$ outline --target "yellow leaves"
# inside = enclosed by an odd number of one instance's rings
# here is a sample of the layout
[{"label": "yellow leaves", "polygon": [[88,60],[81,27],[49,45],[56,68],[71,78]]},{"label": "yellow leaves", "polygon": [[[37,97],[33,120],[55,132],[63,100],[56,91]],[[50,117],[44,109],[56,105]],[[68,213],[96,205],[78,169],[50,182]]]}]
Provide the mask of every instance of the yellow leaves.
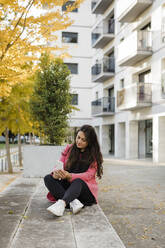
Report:
[{"label": "yellow leaves", "polygon": [[105,186],[104,188],[103,186],[100,190],[103,192],[108,192],[111,188],[112,190],[112,186]]},{"label": "yellow leaves", "polygon": [[156,225],[160,225],[161,223],[161,221],[160,220],[156,220],[155,223]]},{"label": "yellow leaves", "polygon": [[130,242],[128,242],[127,244],[128,246],[132,246],[136,243]]},{"label": "yellow leaves", "polygon": [[165,209],[163,210],[164,209],[160,210],[159,214],[161,214],[165,215]]},{"label": "yellow leaves", "polygon": [[9,214],[14,214],[13,210],[9,210],[8,213]]},{"label": "yellow leaves", "polygon": [[2,102],[0,102],[0,117],[1,123],[0,132],[3,132],[6,127],[7,127],[14,133],[18,133],[18,131],[22,133],[24,133],[32,130],[30,118],[29,107],[29,98],[32,92],[32,86],[33,86],[31,81],[26,81],[24,82],[15,84],[10,87],[10,94],[5,97],[2,98]]},{"label": "yellow leaves", "polygon": [[150,237],[146,235],[142,235],[140,238],[143,240],[146,239],[150,239]]},{"label": "yellow leaves", "polygon": [[22,215],[23,219],[28,219],[28,216],[23,215],[23,217]]},{"label": "yellow leaves", "polygon": [[153,239],[154,241],[154,238],[152,238],[152,233],[153,233],[152,229],[152,225],[148,226],[147,226],[143,228],[143,234],[139,235],[141,234],[137,235],[137,238],[143,240]]},{"label": "yellow leaves", "polygon": [[160,215],[165,215],[165,202],[158,202],[160,203],[156,203],[154,206],[154,210]]},{"label": "yellow leaves", "polygon": [[[57,39],[55,31],[67,28],[72,22],[68,15],[70,9],[70,6],[65,13],[61,11],[61,6],[67,2],[66,0],[52,0],[18,1],[16,0],[12,1],[6,0],[2,0],[1,2],[0,19],[1,17],[0,26],[0,76],[1,82],[5,81],[12,84],[15,84],[26,79],[27,75],[33,72],[33,64],[37,64],[38,60],[38,54],[44,51],[48,51],[52,50],[56,51],[58,48],[55,43],[51,47],[47,47],[46,43],[55,42]],[[7,89],[0,92],[0,97],[7,96],[9,93],[9,88],[7,84],[3,86]],[[78,6],[83,0],[76,0],[72,8]],[[31,66],[28,70],[28,67],[22,67],[25,63],[29,63]],[[47,5],[46,9],[42,8],[43,4]],[[62,48],[60,52],[63,52]]]},{"label": "yellow leaves", "polygon": [[9,96],[11,91],[11,87],[9,85],[2,83],[0,83],[0,99],[3,97],[8,97]]},{"label": "yellow leaves", "polygon": [[117,190],[121,192],[125,190],[122,188],[126,185],[107,185],[105,186],[100,188],[101,191],[103,192],[107,192],[111,190]]},{"label": "yellow leaves", "polygon": [[154,205],[154,210],[162,210],[160,209],[165,208],[165,202],[161,202]]},{"label": "yellow leaves", "polygon": [[64,223],[64,220],[57,220],[56,222],[60,223]]},{"label": "yellow leaves", "polygon": [[76,1],[71,4],[67,4],[68,1],[64,1],[66,5],[66,12],[70,12],[76,8],[78,8],[83,1],[84,0],[78,0],[80,1]]}]

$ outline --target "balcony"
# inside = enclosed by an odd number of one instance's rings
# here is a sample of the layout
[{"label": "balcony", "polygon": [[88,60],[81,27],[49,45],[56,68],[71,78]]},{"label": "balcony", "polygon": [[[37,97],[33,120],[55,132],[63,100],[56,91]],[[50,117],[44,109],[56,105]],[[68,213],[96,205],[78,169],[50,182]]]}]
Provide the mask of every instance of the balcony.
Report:
[{"label": "balcony", "polygon": [[93,15],[94,14],[103,14],[113,1],[114,0],[92,0],[91,7]]},{"label": "balcony", "polygon": [[152,33],[151,31],[141,30],[139,31],[135,31],[123,41],[121,43],[118,47],[118,62],[119,66],[132,66],[136,64],[138,62],[152,55]]},{"label": "balcony", "polygon": [[117,15],[118,21],[123,23],[126,22],[131,22],[135,21],[136,18],[145,11],[148,7],[152,5],[153,1],[153,0],[120,0],[117,5]]},{"label": "balcony", "polygon": [[92,47],[95,48],[102,48],[106,46],[113,38],[114,40],[114,35],[115,23],[114,19],[110,19],[109,21],[102,21],[92,32]]},{"label": "balcony", "polygon": [[133,110],[146,107],[150,107],[152,104],[152,84],[150,83],[134,83],[127,87],[118,91],[117,92],[117,106],[119,110]]},{"label": "balcony", "polygon": [[94,101],[93,100],[91,104],[92,108],[92,116],[98,116],[98,117],[110,115],[114,115],[115,109],[115,98],[113,97],[105,97],[98,99]]},{"label": "balcony", "polygon": [[92,81],[95,82],[103,82],[113,77],[114,77],[115,69],[115,61],[114,57],[103,57],[103,59],[97,61],[95,65],[93,66],[92,67]]}]

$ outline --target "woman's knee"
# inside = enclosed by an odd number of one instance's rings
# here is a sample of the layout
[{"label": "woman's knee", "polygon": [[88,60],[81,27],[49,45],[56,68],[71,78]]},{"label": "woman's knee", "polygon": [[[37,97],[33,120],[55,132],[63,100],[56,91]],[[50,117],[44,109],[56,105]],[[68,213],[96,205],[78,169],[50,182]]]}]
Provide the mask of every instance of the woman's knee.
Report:
[{"label": "woman's knee", "polygon": [[50,174],[46,175],[44,178],[44,182],[46,183],[50,181],[52,177]]}]

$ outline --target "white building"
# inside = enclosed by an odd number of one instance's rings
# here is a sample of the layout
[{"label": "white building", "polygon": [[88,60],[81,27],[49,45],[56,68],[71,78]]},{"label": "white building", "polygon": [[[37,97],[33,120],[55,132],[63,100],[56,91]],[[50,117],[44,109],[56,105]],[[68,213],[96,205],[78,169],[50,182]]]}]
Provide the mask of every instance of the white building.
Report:
[{"label": "white building", "polygon": [[[91,110],[92,92],[93,83],[91,81],[91,71],[92,59],[91,36],[91,30],[95,17],[91,12],[91,1],[84,1],[80,6],[80,7],[69,14],[71,18],[74,22],[71,26],[64,30],[58,32],[58,39],[57,44],[60,46],[67,46],[68,50],[67,51],[71,57],[64,58],[64,63],[67,64],[71,72],[71,93],[73,97],[72,104],[80,110],[73,110],[71,114],[69,123],[71,128],[76,129],[81,126],[85,124],[92,124]],[[67,4],[71,4],[74,2],[69,0]],[[65,10],[65,6],[63,6],[63,10]]]},{"label": "white building", "polygon": [[96,21],[92,28],[92,48],[96,49],[93,59],[92,74],[92,79],[94,87],[92,91],[92,110],[93,124],[97,131],[104,154],[114,154],[115,157],[128,158],[135,158],[152,157],[154,162],[165,162],[165,59],[165,1],[159,0],[92,0],[92,14],[96,17]]}]

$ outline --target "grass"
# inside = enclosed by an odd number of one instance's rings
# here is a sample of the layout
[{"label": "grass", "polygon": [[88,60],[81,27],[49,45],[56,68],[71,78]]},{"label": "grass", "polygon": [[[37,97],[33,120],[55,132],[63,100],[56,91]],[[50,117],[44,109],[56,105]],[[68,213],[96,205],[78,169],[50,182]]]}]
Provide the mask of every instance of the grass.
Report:
[{"label": "grass", "polygon": [[[0,144],[0,150],[5,149],[5,144]],[[10,148],[13,148],[18,146],[18,144],[10,144]]]}]

